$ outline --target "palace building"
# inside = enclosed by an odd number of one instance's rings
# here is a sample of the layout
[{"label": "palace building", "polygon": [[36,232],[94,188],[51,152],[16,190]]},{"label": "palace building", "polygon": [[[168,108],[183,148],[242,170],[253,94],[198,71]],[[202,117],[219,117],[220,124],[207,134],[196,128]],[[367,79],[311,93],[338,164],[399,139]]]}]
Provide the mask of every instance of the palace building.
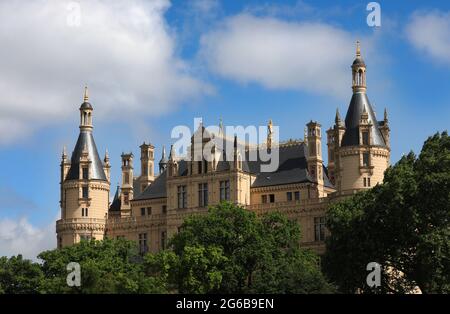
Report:
[{"label": "palace building", "polygon": [[[200,126],[194,134],[188,156],[177,156],[172,146],[167,157],[164,147],[155,173],[155,146],[145,143],[140,146],[140,174],[135,167],[137,160],[132,153],[122,154],[121,173],[123,182],[116,189],[114,197],[110,199],[110,177],[111,167],[107,151],[102,161],[97,150],[93,135],[93,107],[89,102],[87,87],[80,109],[80,133],[70,159],[64,149],[61,164],[61,219],[56,222],[58,248],[72,245],[84,239],[123,238],[136,241],[142,252],[156,252],[165,248],[169,239],[177,232],[187,216],[206,213],[209,207],[226,200],[260,214],[278,211],[299,222],[302,232],[302,246],[311,248],[320,254],[325,251],[324,239],[326,235],[325,218],[327,208],[330,203],[382,182],[384,173],[390,162],[390,132],[386,109],[383,121],[378,121],[366,93],[366,66],[361,56],[358,42],[355,60],[352,65],[352,87],[353,93],[344,121],[336,110],[335,124],[323,134],[321,124],[313,121],[307,123],[303,140],[292,140],[277,143],[272,140],[272,121],[268,126],[268,136],[264,145],[246,145],[239,142],[236,137],[228,138],[221,130],[215,134]],[[248,158],[261,146],[268,151],[277,149],[279,153],[279,165],[275,171],[265,173],[261,169],[264,162],[256,152],[256,159]],[[205,159],[201,150],[211,141],[218,144],[212,145],[210,158]],[[326,167],[322,155],[323,139],[326,135],[328,159]],[[225,152],[225,148],[232,153],[231,159]],[[195,139],[199,139],[200,145],[194,145]]]}]

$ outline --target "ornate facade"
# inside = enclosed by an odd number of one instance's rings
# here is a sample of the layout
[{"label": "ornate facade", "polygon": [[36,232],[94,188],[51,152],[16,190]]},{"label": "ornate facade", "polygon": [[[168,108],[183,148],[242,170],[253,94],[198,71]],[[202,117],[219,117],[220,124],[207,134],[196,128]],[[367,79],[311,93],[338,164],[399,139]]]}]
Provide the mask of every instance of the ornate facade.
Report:
[{"label": "ornate facade", "polygon": [[[108,153],[101,162],[92,135],[92,106],[88,101],[87,89],[84,101],[80,108],[80,135],[69,162],[64,150],[61,165],[61,218],[56,225],[59,247],[74,244],[83,239],[108,237],[113,238],[123,237],[137,242],[142,252],[150,251],[155,252],[165,248],[169,238],[177,232],[187,215],[207,213],[208,207],[227,201],[240,205],[259,214],[275,211],[280,211],[300,223],[302,231],[302,245],[323,254],[324,246],[326,209],[331,202],[360,190],[370,188],[381,182],[390,158],[389,128],[386,110],[383,121],[378,121],[366,93],[366,66],[361,56],[358,42],[356,57],[352,65],[352,85],[353,95],[344,121],[337,110],[334,125],[326,131],[328,155],[328,166],[324,165],[322,153],[322,129],[320,123],[311,121],[307,124],[303,140],[273,143],[272,134],[272,120],[268,126],[268,137],[265,143],[257,147],[239,143],[237,137],[229,138],[221,131],[215,134],[200,126],[193,136],[188,156],[177,156],[172,146],[168,158],[164,147],[157,175],[154,169],[155,165],[154,146],[146,143],[140,146],[140,176],[134,174],[134,154],[122,154],[122,184],[118,187],[111,203],[109,198],[110,178],[110,166]],[[270,151],[276,149],[279,153],[279,166],[275,171],[269,172],[260,171],[264,161],[258,154],[260,147]],[[212,142],[209,158],[204,158],[203,148]],[[232,157],[228,156],[224,151],[231,151]],[[196,139],[201,145],[195,145]],[[248,157],[257,155],[255,159]]]}]

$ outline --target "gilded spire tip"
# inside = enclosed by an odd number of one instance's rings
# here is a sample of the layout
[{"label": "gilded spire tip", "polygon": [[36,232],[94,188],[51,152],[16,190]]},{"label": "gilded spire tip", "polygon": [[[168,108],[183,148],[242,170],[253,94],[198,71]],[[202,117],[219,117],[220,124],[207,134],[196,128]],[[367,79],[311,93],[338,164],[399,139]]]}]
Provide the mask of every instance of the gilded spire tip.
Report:
[{"label": "gilded spire tip", "polygon": [[89,86],[85,85],[84,94],[84,102],[88,102],[89,98],[89,94],[88,87]]},{"label": "gilded spire tip", "polygon": [[356,56],[359,57],[361,56],[360,42],[361,41],[357,40],[356,45]]}]

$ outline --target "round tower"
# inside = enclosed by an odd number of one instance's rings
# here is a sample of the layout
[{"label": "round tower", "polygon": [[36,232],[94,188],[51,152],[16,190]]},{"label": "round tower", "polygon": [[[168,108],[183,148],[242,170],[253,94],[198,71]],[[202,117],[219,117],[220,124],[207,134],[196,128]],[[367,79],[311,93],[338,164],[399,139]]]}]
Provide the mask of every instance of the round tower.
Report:
[{"label": "round tower", "polygon": [[75,244],[83,240],[95,239],[99,240],[103,239],[109,203],[109,193],[110,189],[109,174],[109,158],[106,154],[103,164],[99,156],[93,135],[93,125],[92,121],[93,106],[89,103],[88,90],[86,86],[84,94],[84,101],[80,107],[80,133],[71,157],[69,162],[65,152],[63,153],[61,167],[61,199],[60,203],[61,211],[61,219],[56,222],[57,241],[59,248]]},{"label": "round tower", "polygon": [[329,131],[329,145],[333,159],[333,166],[335,186],[340,194],[351,194],[358,190],[370,188],[383,181],[384,173],[388,166],[390,161],[389,130],[387,116],[384,121],[378,122],[376,118],[375,113],[366,94],[367,87],[366,82],[366,65],[361,56],[359,41],[357,42],[356,57],[352,65],[352,87],[353,93],[345,120],[345,124],[340,120],[340,116],[337,114],[334,128]]}]

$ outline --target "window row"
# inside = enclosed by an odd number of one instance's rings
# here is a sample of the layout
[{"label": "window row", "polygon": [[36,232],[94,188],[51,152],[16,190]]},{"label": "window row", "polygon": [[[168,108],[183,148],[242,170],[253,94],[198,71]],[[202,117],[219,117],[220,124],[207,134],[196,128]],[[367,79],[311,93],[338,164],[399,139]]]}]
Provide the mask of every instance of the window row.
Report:
[{"label": "window row", "polygon": [[[140,254],[142,254],[142,255],[148,252],[149,251],[148,242],[148,238],[147,233],[140,233],[138,237],[139,249]],[[160,244],[160,248],[161,250],[165,250],[166,249],[167,239],[167,233],[166,231],[162,231],[161,233]]]},{"label": "window row", "polygon": [[[148,216],[152,215],[152,207],[141,207],[140,210],[140,216]],[[166,214],[167,212],[167,207],[168,206],[164,205],[162,207],[162,214]]]},{"label": "window row", "polygon": [[[209,192],[208,183],[199,183],[198,186],[198,207],[207,207],[209,203]],[[177,206],[179,209],[183,209],[187,208],[187,185],[181,185],[177,187]],[[230,180],[220,181],[219,194],[220,192],[220,201],[230,201]]]}]

